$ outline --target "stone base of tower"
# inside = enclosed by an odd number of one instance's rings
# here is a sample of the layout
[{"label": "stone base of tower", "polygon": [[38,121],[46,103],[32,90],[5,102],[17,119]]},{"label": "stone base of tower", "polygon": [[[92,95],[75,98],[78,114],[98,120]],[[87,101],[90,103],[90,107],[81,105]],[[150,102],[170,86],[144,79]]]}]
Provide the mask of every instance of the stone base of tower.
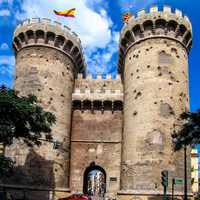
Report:
[{"label": "stone base of tower", "polygon": [[[133,190],[122,190],[118,192],[117,196],[117,200],[163,200],[163,192],[161,191],[155,191]],[[180,192],[175,192],[174,195],[174,200],[182,200],[184,194]],[[193,194],[188,194],[188,200],[192,200],[194,199],[192,195]],[[170,200],[172,199],[172,195],[169,191],[169,193],[167,193],[168,197],[168,200]]]},{"label": "stone base of tower", "polygon": [[70,190],[69,188],[53,188],[38,186],[17,185],[6,184],[0,184],[0,197],[2,193],[6,193],[9,196],[14,197],[14,199],[20,199],[39,200],[57,200],[61,198],[65,198],[71,195]]}]

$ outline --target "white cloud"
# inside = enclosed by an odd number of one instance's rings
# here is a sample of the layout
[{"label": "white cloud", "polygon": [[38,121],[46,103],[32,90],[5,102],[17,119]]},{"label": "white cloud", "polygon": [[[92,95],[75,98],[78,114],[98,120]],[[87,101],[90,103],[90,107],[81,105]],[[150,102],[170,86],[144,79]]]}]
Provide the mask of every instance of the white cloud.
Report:
[{"label": "white cloud", "polygon": [[88,58],[87,56],[88,64],[88,70],[92,72],[93,73],[102,73],[104,74],[114,72],[109,69],[113,69],[112,65],[116,64],[114,63],[112,58],[114,54],[116,54],[118,50],[118,44],[119,32],[114,32],[113,30],[112,35],[112,39],[106,47],[102,52],[97,51],[99,50],[93,52],[92,55],[89,53],[85,54],[89,56]]},{"label": "white cloud", "polygon": [[14,56],[0,56],[0,74],[3,75],[9,75],[9,76],[13,74],[14,64],[15,66],[15,60]]},{"label": "white cloud", "polygon": [[2,9],[1,11],[0,9],[0,17],[5,17],[10,16],[10,10],[6,9]]},{"label": "white cloud", "polygon": [[[34,17],[47,17],[59,21],[68,26],[78,34],[82,41],[84,47],[91,48],[104,48],[109,42],[111,38],[111,32],[110,28],[112,24],[111,19],[107,15],[106,11],[102,7],[102,9],[99,13],[93,10],[87,6],[87,0],[67,0],[69,1],[58,0],[53,2],[50,0],[26,0],[22,5],[22,7],[25,12],[24,16],[29,18]],[[72,8],[75,7],[77,11],[77,15],[75,19],[57,16],[51,11],[55,10],[63,10],[68,8]]]},{"label": "white cloud", "polygon": [[15,64],[15,57],[13,56],[7,55],[9,56],[5,55],[2,55],[4,56],[0,56],[0,65],[9,65],[14,66]]},{"label": "white cloud", "polygon": [[[113,35],[115,38],[115,33],[112,27],[113,23],[111,19],[108,15],[105,9],[105,1],[101,0],[95,0],[96,4],[97,2],[98,9],[96,9],[95,4],[88,0],[69,0],[65,1],[61,0],[57,0],[52,2],[51,0],[26,0],[21,6],[25,12],[22,16],[21,12],[17,14],[18,19],[26,18],[39,17],[47,17],[53,20],[59,21],[68,26],[75,32],[79,35],[86,54],[86,61],[89,64],[93,63],[97,63],[102,66],[106,61],[109,62],[112,55],[114,53],[117,51],[117,46],[115,50],[111,47],[116,44],[116,40],[113,40]],[[77,11],[77,15],[74,19],[57,16],[51,11],[55,10],[59,10],[57,11],[75,7]]]},{"label": "white cloud", "polygon": [[2,43],[0,46],[0,50],[5,50],[9,49],[9,47],[7,43]]}]

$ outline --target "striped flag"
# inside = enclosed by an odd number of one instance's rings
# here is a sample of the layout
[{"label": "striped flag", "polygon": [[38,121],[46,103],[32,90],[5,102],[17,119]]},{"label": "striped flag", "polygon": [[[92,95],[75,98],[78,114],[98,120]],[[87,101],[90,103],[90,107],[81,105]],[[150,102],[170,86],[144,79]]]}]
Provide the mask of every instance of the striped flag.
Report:
[{"label": "striped flag", "polygon": [[75,17],[75,15],[76,9],[74,8],[66,10],[62,11],[59,11],[53,10],[56,15],[67,17]]},{"label": "striped flag", "polygon": [[127,12],[125,13],[124,13],[122,17],[124,22],[127,23],[129,22],[127,21],[131,18],[132,14],[133,13]]}]

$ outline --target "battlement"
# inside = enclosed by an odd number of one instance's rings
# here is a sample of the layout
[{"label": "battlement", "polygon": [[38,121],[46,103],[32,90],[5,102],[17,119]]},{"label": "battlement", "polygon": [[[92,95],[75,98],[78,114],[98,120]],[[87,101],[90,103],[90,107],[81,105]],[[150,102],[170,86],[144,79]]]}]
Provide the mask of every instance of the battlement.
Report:
[{"label": "battlement", "polygon": [[73,93],[72,95],[73,109],[76,110],[83,110],[81,111],[88,110],[92,110],[90,111],[97,110],[102,110],[102,111],[106,110],[110,110],[114,111],[115,110],[123,110],[123,91],[117,90],[103,90],[105,91],[99,90],[94,90],[86,89],[83,91],[79,90],[81,89],[76,88]]},{"label": "battlement", "polygon": [[167,38],[173,40],[175,40],[181,44],[186,49],[188,53],[192,45],[192,26],[190,21],[188,17],[183,15],[181,11],[176,8],[174,12],[169,6],[164,6],[162,10],[159,10],[157,6],[152,6],[148,12],[144,10],[139,11],[136,16],[132,16],[128,21],[128,23],[124,25],[121,31],[120,37],[119,50],[119,58],[118,62],[119,72],[121,70],[125,56],[128,50],[135,44],[147,39],[156,38]]},{"label": "battlement", "polygon": [[102,74],[98,74],[93,76],[92,74],[87,74],[86,76],[83,74],[78,74],[77,79],[81,81],[81,80],[85,80],[85,81],[89,80],[98,81],[104,81],[108,80],[117,81],[121,81],[121,76],[120,74],[116,74],[116,75],[112,77],[112,75],[110,74],[104,74],[106,75]]},{"label": "battlement", "polygon": [[172,10],[172,8],[171,7],[166,5],[164,6],[163,6],[162,10],[159,10],[158,6],[154,5],[148,10],[148,11],[144,9],[141,9],[141,10],[137,12],[135,16],[133,14],[132,19],[134,18],[137,19],[135,18],[140,18],[145,17],[145,15],[149,14],[155,16],[155,15],[159,15],[163,13],[163,14],[172,15],[176,18],[177,21],[178,19],[179,18],[184,18],[185,22],[190,26],[191,29],[192,27],[191,23],[188,17],[184,15],[183,15],[182,11],[178,10],[179,9]]},{"label": "battlement", "polygon": [[54,48],[62,52],[68,56],[76,66],[76,71],[81,73],[84,72],[86,64],[85,63],[81,42],[76,33],[75,33],[68,27],[64,25],[64,26],[59,22],[55,21],[45,18],[34,18],[25,20],[16,27],[13,38],[13,47],[16,53],[25,47],[32,46],[44,46]]},{"label": "battlement", "polygon": [[84,92],[89,89],[91,91],[108,91],[106,90],[114,91],[118,90],[123,92],[123,86],[121,81],[121,77],[118,73],[115,77],[113,77],[109,74],[104,76],[105,75],[98,75],[95,77],[94,77],[90,74],[88,74],[85,78],[83,74],[78,74],[78,76],[76,80],[75,81],[75,88],[80,89],[81,92]]},{"label": "battlement", "polygon": [[82,90],[78,88],[75,88],[74,93],[73,91],[73,96],[76,100],[76,97],[85,96],[87,96],[91,98],[92,99],[96,99],[95,95],[100,97],[101,99],[103,96],[103,99],[107,98],[108,100],[111,96],[111,100],[112,99],[116,97],[122,97],[123,95],[123,91],[119,90],[100,90],[98,89],[94,90],[88,89]]},{"label": "battlement", "polygon": [[106,109],[111,110],[122,110],[123,94],[123,87],[121,81],[120,75],[118,74],[112,79],[111,75],[105,75],[107,76],[100,75],[96,75],[98,76],[94,77],[90,74],[88,74],[85,78],[82,74],[78,74],[78,76],[76,80],[75,81],[75,87],[74,91],[72,95],[73,107],[75,109],[86,110],[84,109],[95,110],[102,110],[102,111]]}]

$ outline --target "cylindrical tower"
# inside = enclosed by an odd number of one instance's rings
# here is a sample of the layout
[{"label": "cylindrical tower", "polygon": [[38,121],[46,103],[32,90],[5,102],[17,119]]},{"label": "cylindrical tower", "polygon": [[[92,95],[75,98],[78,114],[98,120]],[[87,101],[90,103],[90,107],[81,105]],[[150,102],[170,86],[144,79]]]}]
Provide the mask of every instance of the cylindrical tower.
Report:
[{"label": "cylindrical tower", "polygon": [[[37,164],[37,156],[41,157],[39,162],[45,161],[42,165],[44,175],[40,182],[36,185],[47,186],[57,189],[58,188],[65,189],[69,187],[69,149],[70,139],[72,92],[74,84],[74,79],[77,75],[77,73],[84,73],[85,67],[81,44],[80,40],[75,33],[70,30],[67,26],[61,26],[61,23],[45,19],[33,18],[35,19],[25,20],[22,24],[18,25],[14,33],[13,44],[16,56],[16,76],[14,84],[14,89],[22,95],[35,94],[43,108],[55,114],[56,118],[56,123],[52,130],[53,139],[61,143],[58,149],[53,149],[51,144],[45,143],[40,148],[32,150],[35,154],[35,167]],[[16,160],[19,165],[22,165],[21,161],[23,161],[26,165],[27,157],[24,152],[19,153],[19,149],[15,153]],[[51,174],[47,172],[48,164],[47,159],[52,165]],[[38,171],[37,166],[36,169],[32,168],[29,172],[34,174],[35,170]],[[30,183],[33,187],[35,184],[33,176]],[[28,151],[29,155],[31,150]],[[44,172],[46,172],[46,178]]]},{"label": "cylindrical tower", "polygon": [[[184,174],[183,152],[174,153],[172,147],[172,140],[171,135],[176,127],[180,125],[179,117],[181,113],[188,110],[189,105],[188,92],[188,54],[192,44],[192,27],[189,19],[178,10],[172,12],[170,7],[165,6],[163,10],[159,11],[157,6],[150,8],[150,12],[146,13],[142,9],[136,16],[132,16],[124,26],[121,32],[120,42],[119,63],[119,70],[121,73],[124,86],[124,119],[121,182],[121,193],[129,191],[134,194],[147,195],[149,196],[157,194],[162,194],[163,189],[161,183],[161,170],[169,170],[169,188],[170,186],[172,177],[183,178]],[[176,186],[176,194],[183,191],[183,186]]]}]

